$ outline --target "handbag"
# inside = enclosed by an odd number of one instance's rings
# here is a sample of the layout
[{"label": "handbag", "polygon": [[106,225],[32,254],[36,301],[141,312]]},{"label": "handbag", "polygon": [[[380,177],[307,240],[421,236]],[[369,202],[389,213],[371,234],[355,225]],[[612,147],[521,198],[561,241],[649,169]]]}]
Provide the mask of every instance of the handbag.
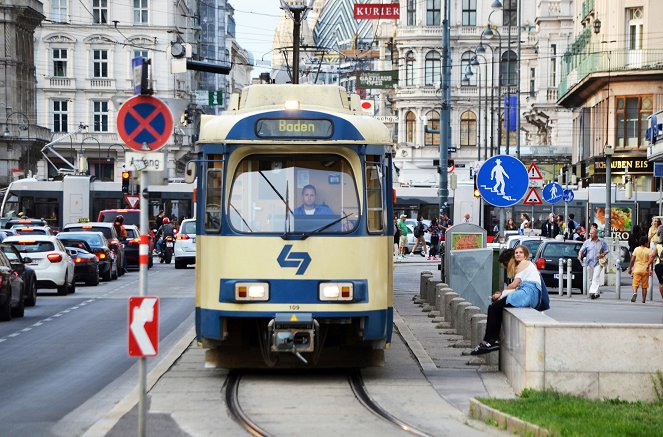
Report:
[{"label": "handbag", "polygon": [[603,257],[598,259],[599,263],[601,267],[605,267],[607,265],[608,259],[608,255],[606,255]]}]

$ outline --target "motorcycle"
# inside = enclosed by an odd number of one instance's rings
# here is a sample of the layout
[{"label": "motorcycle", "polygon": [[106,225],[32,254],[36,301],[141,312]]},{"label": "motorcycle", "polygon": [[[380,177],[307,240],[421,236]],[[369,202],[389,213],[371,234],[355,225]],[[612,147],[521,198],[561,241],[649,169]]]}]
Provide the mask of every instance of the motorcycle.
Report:
[{"label": "motorcycle", "polygon": [[170,264],[171,262],[174,250],[174,237],[170,236],[165,236],[162,245],[162,250],[160,254],[160,263]]}]

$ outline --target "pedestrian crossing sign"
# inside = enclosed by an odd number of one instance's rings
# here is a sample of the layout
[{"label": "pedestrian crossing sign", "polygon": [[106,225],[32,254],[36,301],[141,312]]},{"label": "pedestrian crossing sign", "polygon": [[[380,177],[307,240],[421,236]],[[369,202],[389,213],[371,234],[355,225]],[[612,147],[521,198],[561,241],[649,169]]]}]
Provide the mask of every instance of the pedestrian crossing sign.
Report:
[{"label": "pedestrian crossing sign", "polygon": [[543,204],[543,202],[536,188],[535,187],[531,187],[527,193],[523,202],[523,204],[532,205],[539,205]]}]

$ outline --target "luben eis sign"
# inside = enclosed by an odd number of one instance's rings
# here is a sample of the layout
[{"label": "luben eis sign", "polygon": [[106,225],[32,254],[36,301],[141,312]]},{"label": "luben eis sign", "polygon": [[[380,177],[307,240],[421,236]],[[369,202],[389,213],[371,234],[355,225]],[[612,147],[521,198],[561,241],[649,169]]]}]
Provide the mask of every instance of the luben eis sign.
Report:
[{"label": "luben eis sign", "polygon": [[[654,167],[652,162],[648,161],[646,157],[613,157],[611,164],[611,172],[614,174],[624,174],[627,168],[629,174],[649,174],[653,173]],[[604,174],[606,169],[606,161],[595,161],[594,166],[595,174]]]}]

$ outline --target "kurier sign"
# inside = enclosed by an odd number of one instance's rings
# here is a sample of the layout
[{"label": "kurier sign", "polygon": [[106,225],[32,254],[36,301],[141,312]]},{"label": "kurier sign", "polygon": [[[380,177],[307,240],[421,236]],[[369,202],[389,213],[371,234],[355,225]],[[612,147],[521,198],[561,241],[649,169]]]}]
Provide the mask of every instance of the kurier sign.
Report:
[{"label": "kurier sign", "polygon": [[398,70],[393,70],[391,71],[363,71],[357,73],[357,88],[372,89],[386,89],[393,88],[398,82]]},{"label": "kurier sign", "polygon": [[356,3],[354,6],[354,17],[356,20],[375,19],[400,19],[400,4],[396,3],[390,4],[362,4]]}]

